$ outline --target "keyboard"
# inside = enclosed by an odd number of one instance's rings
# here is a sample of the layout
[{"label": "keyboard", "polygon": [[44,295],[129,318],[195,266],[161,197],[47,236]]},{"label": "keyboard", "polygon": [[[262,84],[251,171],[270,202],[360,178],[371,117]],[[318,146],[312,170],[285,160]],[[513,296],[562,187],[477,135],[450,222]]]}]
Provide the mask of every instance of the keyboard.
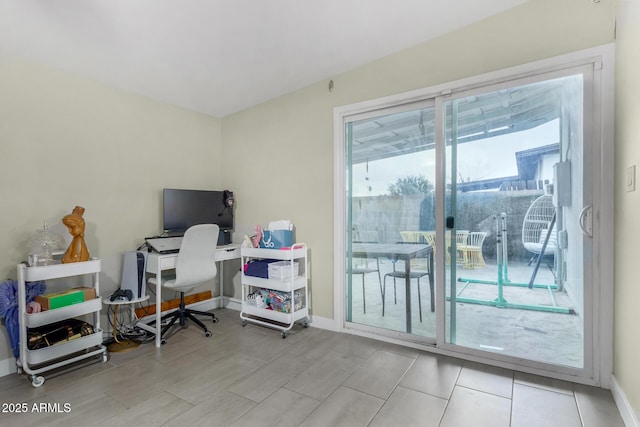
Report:
[{"label": "keyboard", "polygon": [[158,253],[163,254],[168,254],[180,252],[179,251],[182,240],[182,237],[159,237],[157,238],[145,238],[146,243],[151,250]]}]

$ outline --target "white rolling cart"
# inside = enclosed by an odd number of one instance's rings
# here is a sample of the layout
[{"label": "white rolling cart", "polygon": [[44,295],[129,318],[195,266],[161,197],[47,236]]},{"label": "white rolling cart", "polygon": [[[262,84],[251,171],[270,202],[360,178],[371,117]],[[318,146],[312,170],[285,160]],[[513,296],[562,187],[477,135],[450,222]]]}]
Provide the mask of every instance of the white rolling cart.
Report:
[{"label": "white rolling cart", "polygon": [[[280,272],[278,277],[263,278],[246,275],[243,267],[242,275],[242,310],[240,314],[243,327],[249,322],[280,330],[282,338],[286,338],[288,332],[296,322],[302,321],[304,327],[308,327],[308,270],[307,247],[305,243],[297,243],[286,249],[241,248],[242,267],[251,259],[267,259],[284,261],[288,263]],[[261,289],[279,291],[289,295],[289,308],[286,312],[257,307],[255,301],[248,298],[252,294]],[[296,307],[296,294],[299,298],[300,306]],[[293,263],[297,263],[297,268],[293,268]]]},{"label": "white rolling cart", "polygon": [[[99,292],[99,273],[101,269],[101,262],[98,258],[87,261],[74,263],[30,267],[25,264],[18,264],[17,268],[19,303],[19,314],[20,356],[16,362],[19,373],[25,372],[31,376],[32,385],[37,388],[44,383],[45,379],[40,374],[91,357],[101,355],[103,364],[108,360],[106,347],[102,345],[103,338],[100,326],[100,314],[102,302]],[[41,281],[83,275],[91,275],[97,298],[80,303],[36,313],[28,313],[26,307],[26,282]],[[93,318],[93,333],[71,340],[51,346],[33,350],[29,350],[27,346],[28,338],[28,328],[35,328],[72,318],[90,314]]]}]

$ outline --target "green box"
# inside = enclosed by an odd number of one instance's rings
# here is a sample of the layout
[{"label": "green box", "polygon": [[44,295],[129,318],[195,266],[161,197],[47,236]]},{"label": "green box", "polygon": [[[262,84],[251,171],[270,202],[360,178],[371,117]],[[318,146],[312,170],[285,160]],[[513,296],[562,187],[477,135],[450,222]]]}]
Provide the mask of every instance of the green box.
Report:
[{"label": "green box", "polygon": [[72,289],[65,291],[51,294],[36,296],[35,300],[41,305],[42,310],[50,310],[84,302],[85,300],[85,295],[83,290],[77,289]]}]

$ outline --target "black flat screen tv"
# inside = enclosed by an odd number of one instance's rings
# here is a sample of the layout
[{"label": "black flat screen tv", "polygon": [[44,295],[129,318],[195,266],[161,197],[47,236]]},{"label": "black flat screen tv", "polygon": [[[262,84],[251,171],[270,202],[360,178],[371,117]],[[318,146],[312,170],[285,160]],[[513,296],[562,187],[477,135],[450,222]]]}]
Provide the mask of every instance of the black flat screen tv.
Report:
[{"label": "black flat screen tv", "polygon": [[177,189],[165,189],[163,191],[163,234],[168,235],[181,235],[191,226],[199,224],[217,224],[221,230],[233,231],[234,223],[233,208],[225,203],[228,192],[220,191]]}]

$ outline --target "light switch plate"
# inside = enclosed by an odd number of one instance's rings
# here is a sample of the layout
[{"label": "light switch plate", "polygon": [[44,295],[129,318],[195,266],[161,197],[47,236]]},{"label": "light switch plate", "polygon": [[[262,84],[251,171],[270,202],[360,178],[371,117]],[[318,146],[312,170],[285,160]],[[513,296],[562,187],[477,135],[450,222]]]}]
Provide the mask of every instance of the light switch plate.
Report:
[{"label": "light switch plate", "polygon": [[626,170],[626,191],[629,192],[635,191],[635,173],[636,165],[631,165],[633,166],[629,166]]}]

